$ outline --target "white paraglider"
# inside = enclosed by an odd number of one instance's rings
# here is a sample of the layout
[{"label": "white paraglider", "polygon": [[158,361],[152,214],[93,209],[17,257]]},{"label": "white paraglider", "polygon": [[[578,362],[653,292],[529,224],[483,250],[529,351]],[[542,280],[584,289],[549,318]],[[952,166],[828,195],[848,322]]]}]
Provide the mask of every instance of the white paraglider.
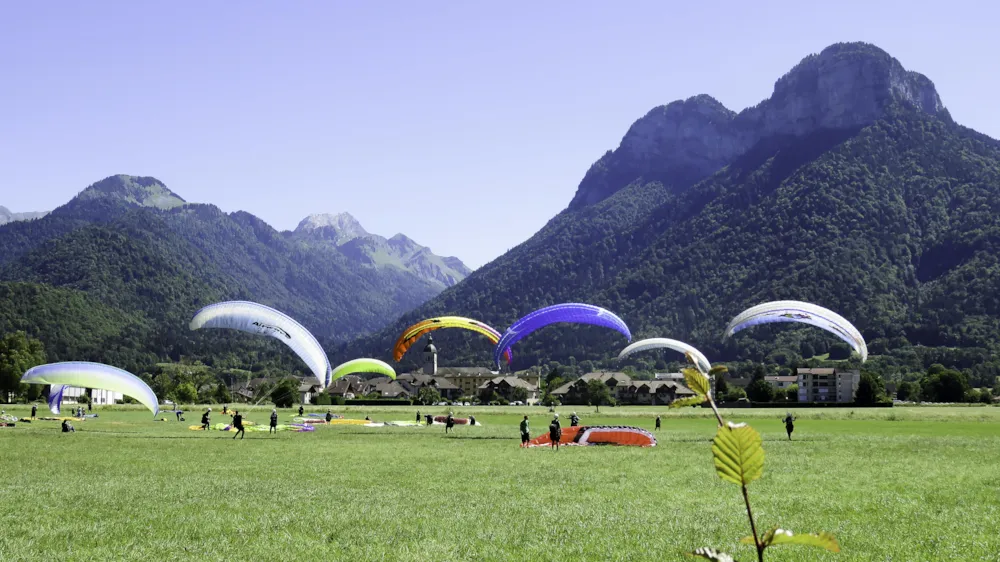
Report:
[{"label": "white paraglider", "polygon": [[58,403],[66,386],[107,390],[120,393],[135,399],[152,411],[155,416],[158,412],[158,401],[156,395],[146,383],[131,373],[109,365],[87,362],[61,362],[42,365],[31,368],[21,377],[21,383],[51,385],[49,400],[50,409],[56,414],[60,413]]},{"label": "white paraglider", "polygon": [[757,305],[742,312],[732,319],[726,329],[724,340],[743,329],[760,324],[783,322],[798,322],[818,327],[834,334],[847,343],[860,355],[862,362],[866,361],[868,354],[867,346],[862,336],[855,326],[835,312],[814,304],[798,301],[774,301]]},{"label": "white paraglider", "polygon": [[303,326],[285,314],[264,305],[246,301],[228,301],[207,306],[198,311],[190,322],[190,329],[195,330],[202,328],[228,328],[250,333],[269,336],[277,339],[293,350],[296,354],[308,367],[323,389],[331,384],[331,369],[327,355],[313,335]]},{"label": "white paraglider", "polygon": [[698,350],[692,346],[681,341],[665,338],[649,338],[633,343],[622,350],[618,357],[619,361],[620,360],[631,354],[658,348],[667,348],[684,354],[690,362],[694,364],[698,371],[707,376],[711,369],[711,365],[705,356]]}]

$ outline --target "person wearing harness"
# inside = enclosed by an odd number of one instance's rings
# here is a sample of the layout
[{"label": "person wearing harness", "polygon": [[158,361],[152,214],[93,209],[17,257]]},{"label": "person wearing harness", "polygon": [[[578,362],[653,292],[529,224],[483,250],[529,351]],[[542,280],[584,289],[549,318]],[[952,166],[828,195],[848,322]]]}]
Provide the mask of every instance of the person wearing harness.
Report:
[{"label": "person wearing harness", "polygon": [[449,433],[454,426],[454,421],[453,412],[449,412],[449,413],[446,419],[446,424],[445,433]]},{"label": "person wearing harness", "polygon": [[661,419],[660,415],[657,415],[655,421],[655,429],[658,430],[661,428]]},{"label": "person wearing harness", "polygon": [[278,419],[278,415],[276,409],[272,409],[272,412],[270,416],[270,422],[269,433],[276,433],[277,429]]},{"label": "person wearing harness", "polygon": [[797,418],[793,417],[789,412],[783,420],[784,425],[785,424],[787,435],[788,433],[788,439],[791,440],[791,436],[794,429],[794,422]]},{"label": "person wearing harness", "polygon": [[304,410],[303,405],[300,404],[299,408],[298,409],[298,413],[299,417],[302,417],[304,413]]},{"label": "person wearing harness", "polygon": [[212,410],[211,408],[208,408],[203,414],[201,421],[203,429],[207,431],[210,427],[210,414]]},{"label": "person wearing harness", "polygon": [[530,439],[529,417],[526,414],[523,419],[520,423],[521,447],[526,447]]},{"label": "person wearing harness", "polygon": [[559,414],[556,413],[549,427],[549,432],[551,444],[550,446],[555,448],[558,452],[561,438],[561,425],[559,421]]},{"label": "person wearing harness", "polygon": [[571,427],[575,427],[579,426],[580,419],[577,415],[576,412],[572,412],[570,420],[571,422]]},{"label": "person wearing harness", "polygon": [[243,423],[243,416],[236,410],[233,417],[233,426],[237,431],[233,438],[235,440],[237,435],[240,436],[241,441],[244,438],[245,434]]}]

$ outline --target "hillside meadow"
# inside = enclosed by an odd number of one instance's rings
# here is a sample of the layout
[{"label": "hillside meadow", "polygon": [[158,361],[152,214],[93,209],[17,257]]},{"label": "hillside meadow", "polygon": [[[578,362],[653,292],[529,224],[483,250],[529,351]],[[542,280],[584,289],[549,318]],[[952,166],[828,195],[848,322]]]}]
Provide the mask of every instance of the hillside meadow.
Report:
[{"label": "hillside meadow", "polygon": [[[755,558],[752,548],[737,541],[750,533],[738,488],[716,477],[709,448],[716,424],[705,409],[627,408],[576,408],[586,424],[634,425],[652,430],[655,414],[664,416],[655,448],[565,447],[560,450],[518,448],[517,422],[529,413],[534,436],[543,433],[551,416],[545,408],[454,408],[456,416],[475,415],[482,427],[459,426],[448,436],[442,426],[369,428],[361,426],[322,427],[311,433],[250,433],[235,442],[228,433],[191,431],[203,408],[193,408],[180,423],[169,412],[154,422],[148,411],[119,407],[95,410],[99,418],[75,423],[77,433],[62,434],[56,421],[38,421],[0,430],[0,560],[410,560],[680,560],[696,546],[714,546],[747,561]],[[793,441],[787,441],[781,421],[784,410],[744,409],[724,412],[729,420],[749,422],[764,435],[765,476],[750,485],[750,498],[761,529],[777,526],[799,532],[830,531],[840,541],[840,554],[791,545],[769,549],[767,560],[1000,560],[1000,407],[899,407],[888,409],[799,409]],[[413,420],[416,408],[333,408],[352,419],[369,415],[374,421]],[[263,425],[271,408],[258,406],[246,418]],[[25,406],[6,406],[8,414],[27,416]],[[445,414],[449,408],[420,408],[422,413]],[[291,421],[292,410],[281,410],[281,422]],[[215,406],[213,422],[228,421]],[[558,409],[567,424],[572,407]]]}]

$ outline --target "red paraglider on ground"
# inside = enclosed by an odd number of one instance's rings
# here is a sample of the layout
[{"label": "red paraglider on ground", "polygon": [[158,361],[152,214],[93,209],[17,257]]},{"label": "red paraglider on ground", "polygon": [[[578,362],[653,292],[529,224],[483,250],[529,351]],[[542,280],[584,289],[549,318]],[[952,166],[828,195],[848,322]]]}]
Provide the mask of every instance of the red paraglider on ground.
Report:
[{"label": "red paraglider on ground", "polygon": [[[562,429],[559,445],[578,445],[582,446],[593,445],[611,445],[649,447],[656,446],[657,442],[655,436],[650,432],[640,428],[628,426],[572,426]],[[548,446],[552,444],[549,434],[546,433],[529,441],[528,447]]]}]

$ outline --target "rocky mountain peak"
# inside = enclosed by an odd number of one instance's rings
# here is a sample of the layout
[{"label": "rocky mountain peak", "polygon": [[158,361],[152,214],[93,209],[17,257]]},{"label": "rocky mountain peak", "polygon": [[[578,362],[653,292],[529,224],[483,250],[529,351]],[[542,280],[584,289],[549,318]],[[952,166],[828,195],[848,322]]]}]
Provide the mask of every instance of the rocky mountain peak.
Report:
[{"label": "rocky mountain peak", "polygon": [[655,108],[631,125],[617,150],[608,152],[589,169],[569,206],[573,210],[600,202],[633,182],[660,182],[672,190],[682,190],[724,167],[761,140],[776,136],[803,136],[820,130],[861,128],[881,119],[893,106],[901,106],[951,120],[931,81],[921,74],[906,70],[900,62],[878,47],[864,43],[838,43],[805,58],[775,83],[773,95],[757,105],[735,114],[709,95],[700,95]]},{"label": "rocky mountain peak", "polygon": [[302,234],[310,233],[332,241],[339,245],[347,242],[356,238],[365,237],[370,235],[356,219],[347,212],[336,214],[312,214],[301,221],[295,230],[295,233]]},{"label": "rocky mountain peak", "polygon": [[186,204],[185,200],[167,188],[162,182],[152,177],[142,177],[119,174],[111,176],[93,184],[82,191],[74,200],[79,202],[83,202],[103,199],[115,200],[137,206],[155,208],[166,210]]},{"label": "rocky mountain peak", "polygon": [[878,47],[864,43],[838,43],[807,57],[776,82],[772,96],[757,106],[744,111],[737,117],[763,137],[780,134],[802,135],[820,129],[843,129],[868,125],[884,116],[892,104],[901,104],[926,113],[946,117],[946,110],[932,82],[921,74],[904,69],[900,62]]}]

